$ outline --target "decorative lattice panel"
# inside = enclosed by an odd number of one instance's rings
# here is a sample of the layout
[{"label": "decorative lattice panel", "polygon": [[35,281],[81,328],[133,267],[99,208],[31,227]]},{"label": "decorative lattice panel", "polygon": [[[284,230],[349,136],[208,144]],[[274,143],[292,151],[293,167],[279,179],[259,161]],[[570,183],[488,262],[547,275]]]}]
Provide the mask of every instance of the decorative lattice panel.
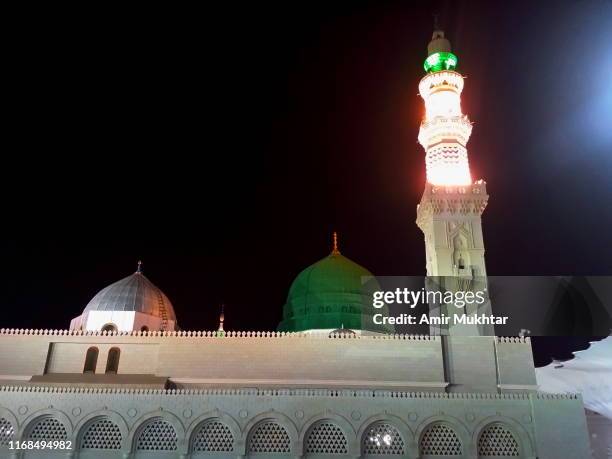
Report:
[{"label": "decorative lattice panel", "polygon": [[341,429],[335,424],[329,421],[325,421],[317,424],[311,429],[306,442],[306,453],[325,454],[347,454],[348,451],[347,440]]},{"label": "decorative lattice panel", "polygon": [[10,441],[13,439],[14,433],[14,428],[11,423],[11,422],[4,418],[0,418],[0,447],[8,446]]},{"label": "decorative lattice panel", "polygon": [[480,436],[478,443],[478,454],[482,457],[519,457],[519,446],[515,438],[511,432],[501,424],[494,424],[487,427]]},{"label": "decorative lattice panel", "polygon": [[255,431],[250,438],[249,445],[249,451],[255,453],[290,453],[290,439],[286,430],[276,422],[268,421],[258,425]]},{"label": "decorative lattice panel", "polygon": [[420,450],[422,455],[437,456],[458,456],[462,454],[462,445],[454,430],[449,426],[442,424],[434,424],[425,431],[420,442]]},{"label": "decorative lattice panel", "polygon": [[67,440],[67,433],[64,425],[56,419],[51,417],[40,419],[38,422],[30,432],[28,436],[28,440],[61,441]]},{"label": "decorative lattice panel", "polygon": [[80,449],[121,449],[122,436],[119,428],[115,423],[108,419],[99,419],[89,425],[81,440]]},{"label": "decorative lattice panel", "polygon": [[173,426],[169,423],[161,419],[155,419],[147,424],[141,431],[137,441],[136,450],[159,451],[173,451],[177,449],[177,435]]},{"label": "decorative lattice panel", "polygon": [[200,427],[195,436],[192,449],[193,451],[216,452],[233,452],[233,446],[234,438],[228,426],[218,421],[212,421],[206,423]]},{"label": "decorative lattice panel", "polygon": [[386,423],[377,423],[369,428],[364,435],[362,443],[362,453],[365,455],[401,455],[405,454],[405,447],[403,439],[395,427]]}]

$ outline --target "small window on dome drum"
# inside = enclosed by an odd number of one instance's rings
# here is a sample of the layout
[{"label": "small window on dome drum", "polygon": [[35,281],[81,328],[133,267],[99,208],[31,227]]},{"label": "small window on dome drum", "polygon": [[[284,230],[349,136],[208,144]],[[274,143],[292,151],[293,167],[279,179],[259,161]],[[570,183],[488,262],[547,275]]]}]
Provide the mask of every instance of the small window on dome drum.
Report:
[{"label": "small window on dome drum", "polygon": [[90,347],[87,351],[83,373],[95,373],[98,356],[98,348],[94,347]]},{"label": "small window on dome drum", "polygon": [[115,324],[111,323],[107,324],[106,324],[102,327],[101,331],[111,332],[115,332],[117,331],[117,327]]},{"label": "small window on dome drum", "polygon": [[109,350],[106,368],[106,373],[112,373],[116,374],[118,370],[119,361],[120,353],[120,349],[115,347]]},{"label": "small window on dome drum", "polygon": [[146,326],[142,326],[140,330],[140,331],[144,332],[148,332],[149,330],[150,329]]}]

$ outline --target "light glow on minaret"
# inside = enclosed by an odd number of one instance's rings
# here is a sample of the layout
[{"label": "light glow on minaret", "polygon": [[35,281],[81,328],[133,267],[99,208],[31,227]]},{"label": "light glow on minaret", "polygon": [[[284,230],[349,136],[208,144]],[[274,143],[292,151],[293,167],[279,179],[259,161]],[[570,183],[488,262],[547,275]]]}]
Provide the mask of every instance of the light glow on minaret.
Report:
[{"label": "light glow on minaret", "polygon": [[428,47],[429,56],[425,59],[424,67],[427,74],[419,84],[419,92],[425,103],[425,116],[421,124],[418,139],[426,152],[426,166],[427,182],[433,185],[444,186],[463,186],[472,184],[468,160],[466,145],[471,133],[472,125],[468,118],[461,110],[461,94],[463,87],[463,76],[454,70],[458,61],[457,57],[451,53],[450,44],[442,31],[436,30]]},{"label": "light glow on minaret", "polygon": [[[431,286],[449,291],[477,291],[486,287],[486,276],[485,251],[481,217],[489,200],[484,180],[472,180],[470,172],[466,145],[472,132],[472,124],[461,109],[461,94],[464,83],[464,77],[454,70],[459,60],[451,51],[450,44],[441,31],[436,30],[428,47],[428,56],[424,64],[427,75],[419,82],[419,91],[425,105],[425,114],[420,127],[418,139],[426,153],[426,181],[423,194],[417,208],[417,224],[424,234],[427,277],[434,280]],[[466,325],[450,327],[430,327],[430,333],[462,336],[471,335],[491,335],[495,332],[490,325]],[[439,307],[430,305],[430,315],[437,317],[452,314],[456,305]],[[475,309],[464,308],[466,314],[491,314],[491,302],[486,302]]]}]

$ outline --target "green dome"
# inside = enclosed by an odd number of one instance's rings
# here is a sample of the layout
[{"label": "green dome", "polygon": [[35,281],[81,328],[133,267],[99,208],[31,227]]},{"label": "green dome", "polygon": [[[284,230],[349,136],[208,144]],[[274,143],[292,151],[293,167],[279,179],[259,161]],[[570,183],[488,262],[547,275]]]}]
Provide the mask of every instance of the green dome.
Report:
[{"label": "green dome", "polygon": [[357,330],[367,330],[385,333],[393,331],[381,326],[376,326],[368,316],[382,312],[371,307],[373,292],[381,288],[371,272],[345,257],[335,250],[332,254],[308,267],[298,275],[292,284],[283,311],[283,319],[278,327],[278,331],[299,331],[317,329],[336,329],[341,328]]}]

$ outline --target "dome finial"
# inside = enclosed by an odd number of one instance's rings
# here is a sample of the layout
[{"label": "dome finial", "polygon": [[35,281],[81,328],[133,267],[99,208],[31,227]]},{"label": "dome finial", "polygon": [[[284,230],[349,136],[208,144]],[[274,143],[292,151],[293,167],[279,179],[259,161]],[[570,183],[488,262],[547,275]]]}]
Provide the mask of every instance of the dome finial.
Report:
[{"label": "dome finial", "polygon": [[137,263],[137,269],[136,273],[141,274],[142,272],[142,262],[140,259]]},{"label": "dome finial", "polygon": [[337,232],[334,231],[333,234],[333,246],[332,255],[340,255],[340,252],[338,248],[338,237]]}]

